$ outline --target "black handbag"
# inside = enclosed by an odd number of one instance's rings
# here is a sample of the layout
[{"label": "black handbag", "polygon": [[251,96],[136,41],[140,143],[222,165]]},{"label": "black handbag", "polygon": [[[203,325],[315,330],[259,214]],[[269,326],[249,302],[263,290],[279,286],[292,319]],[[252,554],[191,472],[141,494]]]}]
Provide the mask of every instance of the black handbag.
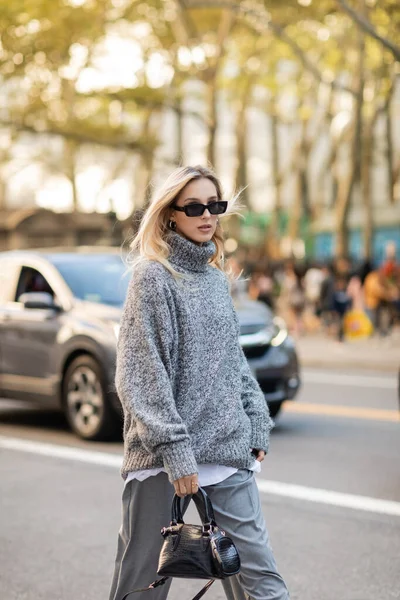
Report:
[{"label": "black handbag", "polygon": [[180,498],[175,494],[172,505],[172,516],[170,526],[163,528],[162,533],[164,540],[160,556],[157,574],[162,576],[201,579],[222,579],[238,573],[240,569],[240,559],[236,548],[232,540],[217,526],[211,501],[203,489],[199,488],[198,492],[189,498],[193,499],[195,503],[202,521],[202,525],[192,525],[184,523],[181,507]]},{"label": "black handbag", "polygon": [[[171,522],[169,526],[162,529],[161,534],[165,538],[160,554],[157,574],[163,578],[156,581],[147,588],[140,589],[125,595],[123,600],[131,593],[146,591],[162,585],[171,577],[198,579],[211,579],[192,600],[199,600],[213,583],[215,579],[224,579],[240,572],[240,560],[238,552],[232,540],[217,526],[211,501],[204,489],[200,488],[196,494],[185,498],[183,512],[180,499],[176,494],[173,499]],[[194,501],[202,521],[202,525],[184,524],[183,515],[191,499]]]}]

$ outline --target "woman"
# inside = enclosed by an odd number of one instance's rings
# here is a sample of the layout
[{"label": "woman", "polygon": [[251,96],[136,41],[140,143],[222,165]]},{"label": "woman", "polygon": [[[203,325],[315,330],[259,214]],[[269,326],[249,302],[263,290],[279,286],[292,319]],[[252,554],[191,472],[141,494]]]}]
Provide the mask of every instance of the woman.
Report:
[{"label": "woman", "polygon": [[[117,354],[116,386],[124,411],[124,455],[122,475],[126,482],[123,494],[123,517],[110,600],[120,600],[129,590],[145,587],[155,579],[162,540],[160,529],[170,521],[170,508],[174,490],[180,497],[197,492],[200,484],[210,496],[219,526],[233,538],[241,555],[242,567],[238,580],[224,582],[227,598],[244,598],[242,589],[252,600],[286,600],[289,596],[285,585],[276,568],[263,518],[253,472],[258,469],[268,449],[271,422],[263,395],[252,375],[238,341],[239,326],[230,295],[227,277],[223,269],[223,238],[218,216],[226,211],[228,202],[223,201],[220,183],[212,171],[202,167],[177,168],[155,196],[144,217],[132,247],[136,259],[121,323]],[[154,600],[165,600],[169,588],[168,584],[150,593]],[[139,600],[143,597],[140,593],[131,597]]]}]

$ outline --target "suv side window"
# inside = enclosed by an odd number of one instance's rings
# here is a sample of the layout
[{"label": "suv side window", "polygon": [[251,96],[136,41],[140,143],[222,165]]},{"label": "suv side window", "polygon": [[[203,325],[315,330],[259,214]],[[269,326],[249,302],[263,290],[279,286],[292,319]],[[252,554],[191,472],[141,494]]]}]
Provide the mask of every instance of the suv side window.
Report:
[{"label": "suv side window", "polygon": [[37,270],[31,267],[24,266],[22,268],[16,291],[15,301],[19,301],[20,296],[25,293],[34,292],[45,292],[51,294],[54,298],[54,292],[42,274]]},{"label": "suv side window", "polygon": [[14,300],[14,294],[15,292],[17,279],[20,268],[18,264],[8,258],[0,258],[0,306]]}]

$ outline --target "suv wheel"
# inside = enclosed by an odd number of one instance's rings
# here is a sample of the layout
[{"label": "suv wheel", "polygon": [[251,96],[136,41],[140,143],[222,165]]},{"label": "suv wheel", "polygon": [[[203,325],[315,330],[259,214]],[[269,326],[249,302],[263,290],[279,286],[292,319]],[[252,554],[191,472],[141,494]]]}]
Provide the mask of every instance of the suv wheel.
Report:
[{"label": "suv wheel", "polygon": [[64,409],[69,425],[78,436],[86,440],[100,440],[108,439],[116,435],[120,422],[107,397],[106,386],[100,365],[91,357],[87,355],[81,355],[72,361],[65,374],[63,384],[63,401]]}]

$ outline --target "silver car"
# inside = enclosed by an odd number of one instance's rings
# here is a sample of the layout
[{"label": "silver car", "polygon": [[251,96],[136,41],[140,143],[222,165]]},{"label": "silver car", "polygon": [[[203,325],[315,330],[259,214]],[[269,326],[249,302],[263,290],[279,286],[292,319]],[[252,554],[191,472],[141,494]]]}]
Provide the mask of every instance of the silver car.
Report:
[{"label": "silver car", "polygon": [[[0,252],[0,398],[28,400],[52,408],[56,407],[63,410],[70,425],[77,435],[88,440],[109,439],[121,433],[121,407],[114,388],[115,357],[120,318],[129,280],[118,248],[82,248],[72,249],[55,249]],[[241,328],[241,344],[274,416],[279,412],[283,401],[294,398],[300,385],[299,368],[293,340],[288,336],[284,323],[274,317],[264,305],[248,301],[243,294],[236,302]]]}]

